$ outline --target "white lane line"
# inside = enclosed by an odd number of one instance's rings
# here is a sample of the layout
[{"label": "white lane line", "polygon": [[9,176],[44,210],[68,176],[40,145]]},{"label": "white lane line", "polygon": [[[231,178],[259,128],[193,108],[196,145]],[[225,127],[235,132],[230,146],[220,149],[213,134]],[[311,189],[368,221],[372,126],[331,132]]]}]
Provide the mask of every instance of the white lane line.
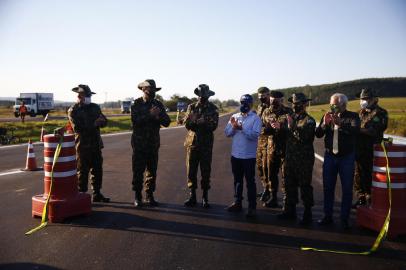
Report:
[{"label": "white lane line", "polygon": [[315,152],[315,157],[322,162],[324,162],[324,158],[320,155],[316,153]]},{"label": "white lane line", "polygon": [[14,171],[10,171],[2,173],[0,173],[0,176],[12,175],[13,174],[23,173],[25,171],[20,170],[16,170]]}]

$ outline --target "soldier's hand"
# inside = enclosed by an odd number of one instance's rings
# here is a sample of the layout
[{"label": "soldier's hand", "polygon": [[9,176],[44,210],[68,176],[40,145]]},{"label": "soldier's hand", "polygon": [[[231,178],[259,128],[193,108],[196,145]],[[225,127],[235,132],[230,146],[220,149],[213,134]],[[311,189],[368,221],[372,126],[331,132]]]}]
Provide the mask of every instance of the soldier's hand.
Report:
[{"label": "soldier's hand", "polygon": [[277,121],[275,121],[271,123],[271,127],[275,129],[280,129],[280,123]]},{"label": "soldier's hand", "polygon": [[94,125],[97,127],[102,126],[106,123],[106,118],[102,115],[100,115],[95,121]]},{"label": "soldier's hand", "polygon": [[197,124],[201,124],[205,123],[205,119],[203,117],[198,119],[197,119],[196,123],[197,121]]},{"label": "soldier's hand", "polygon": [[188,119],[193,122],[195,122],[197,118],[197,115],[195,113],[191,113],[188,115]]},{"label": "soldier's hand", "polygon": [[338,116],[339,115],[333,114],[332,115],[332,121],[334,124],[339,126],[340,124],[340,120]]},{"label": "soldier's hand", "polygon": [[157,118],[159,115],[161,110],[157,107],[155,106],[153,106],[150,110],[150,114],[155,117]]},{"label": "soldier's hand", "polygon": [[324,116],[324,125],[328,125],[332,122],[333,118],[332,120],[332,114],[330,113],[326,113]]},{"label": "soldier's hand", "polygon": [[293,123],[293,118],[288,114],[286,114],[287,124],[288,124],[288,128],[291,128]]}]

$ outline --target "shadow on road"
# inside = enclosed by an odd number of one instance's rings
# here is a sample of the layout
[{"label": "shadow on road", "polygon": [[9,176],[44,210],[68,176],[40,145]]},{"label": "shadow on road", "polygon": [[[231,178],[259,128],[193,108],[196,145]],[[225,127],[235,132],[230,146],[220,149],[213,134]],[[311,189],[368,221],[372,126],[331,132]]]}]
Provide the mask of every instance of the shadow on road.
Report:
[{"label": "shadow on road", "polygon": [[[224,205],[213,205],[209,215],[207,210],[190,210],[182,206],[170,204],[165,204],[158,208],[146,208],[140,211],[135,209],[128,203],[114,203],[104,207],[122,208],[135,210],[133,213],[110,211],[106,211],[101,206],[89,216],[78,219],[69,220],[69,226],[87,228],[93,228],[126,231],[147,234],[152,234],[173,237],[180,237],[190,239],[196,239],[217,242],[227,242],[236,244],[260,247],[270,247],[286,249],[298,250],[300,246],[318,247],[318,248],[359,252],[368,250],[373,243],[363,244],[355,239],[350,243],[345,243],[332,240],[324,240],[329,238],[327,234],[321,239],[311,239],[311,234],[309,237],[295,236],[294,230],[287,230],[285,234],[281,233],[279,229],[277,233],[270,233],[260,232],[249,226],[247,229],[229,228],[222,226],[182,222],[173,220],[168,220],[156,218],[146,217],[144,212],[165,213],[196,217],[211,218],[220,220],[247,222],[242,220],[242,215],[231,217],[223,212]],[[406,252],[403,250],[395,250],[387,248],[384,245],[373,257],[394,259],[402,261],[406,261]],[[261,216],[256,222],[267,223]],[[269,225],[280,226],[273,220]],[[298,226],[290,224],[290,227],[296,228]],[[289,228],[289,225],[283,224]],[[318,232],[320,238],[320,233],[326,232]],[[219,211],[222,211],[220,216]]]}]

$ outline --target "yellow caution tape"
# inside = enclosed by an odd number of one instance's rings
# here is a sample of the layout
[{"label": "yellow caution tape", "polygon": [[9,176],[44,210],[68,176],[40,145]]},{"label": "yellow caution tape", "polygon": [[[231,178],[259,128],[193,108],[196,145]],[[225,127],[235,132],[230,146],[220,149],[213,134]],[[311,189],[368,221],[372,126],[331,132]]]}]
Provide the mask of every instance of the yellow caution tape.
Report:
[{"label": "yellow caution tape", "polygon": [[389,229],[390,218],[391,214],[391,206],[392,200],[391,187],[390,170],[388,157],[384,141],[382,140],[381,145],[384,151],[386,162],[386,170],[387,182],[386,180],[388,190],[389,206],[388,212],[383,225],[375,241],[370,250],[362,252],[352,252],[332,250],[328,250],[320,249],[309,247],[301,247],[300,249],[304,251],[310,251],[325,252],[338,254],[357,255],[369,255],[374,252],[377,251],[381,243],[385,239]]},{"label": "yellow caution tape", "polygon": [[63,136],[61,136],[60,140],[57,146],[54,155],[54,157],[51,172],[51,180],[49,193],[45,204],[43,209],[42,214],[41,224],[37,227],[25,233],[25,235],[29,235],[45,227],[48,223],[48,209],[49,201],[51,197],[53,182],[53,178],[54,168],[57,161],[59,157],[63,140]]}]

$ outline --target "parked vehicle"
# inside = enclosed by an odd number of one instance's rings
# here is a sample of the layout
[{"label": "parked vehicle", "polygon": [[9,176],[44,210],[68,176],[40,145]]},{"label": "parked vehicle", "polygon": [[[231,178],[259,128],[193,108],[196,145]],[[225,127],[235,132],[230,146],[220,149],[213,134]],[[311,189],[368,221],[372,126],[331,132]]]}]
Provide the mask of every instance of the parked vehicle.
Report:
[{"label": "parked vehicle", "polygon": [[124,113],[130,113],[131,109],[131,103],[133,103],[129,100],[125,101],[121,101],[121,112]]},{"label": "parked vehicle", "polygon": [[22,102],[23,102],[27,108],[27,114],[33,117],[38,116],[36,115],[41,115],[45,117],[50,111],[54,109],[54,102],[53,93],[20,93],[20,97],[16,98],[15,106],[14,104],[13,108],[15,117],[20,117],[19,109]]}]

